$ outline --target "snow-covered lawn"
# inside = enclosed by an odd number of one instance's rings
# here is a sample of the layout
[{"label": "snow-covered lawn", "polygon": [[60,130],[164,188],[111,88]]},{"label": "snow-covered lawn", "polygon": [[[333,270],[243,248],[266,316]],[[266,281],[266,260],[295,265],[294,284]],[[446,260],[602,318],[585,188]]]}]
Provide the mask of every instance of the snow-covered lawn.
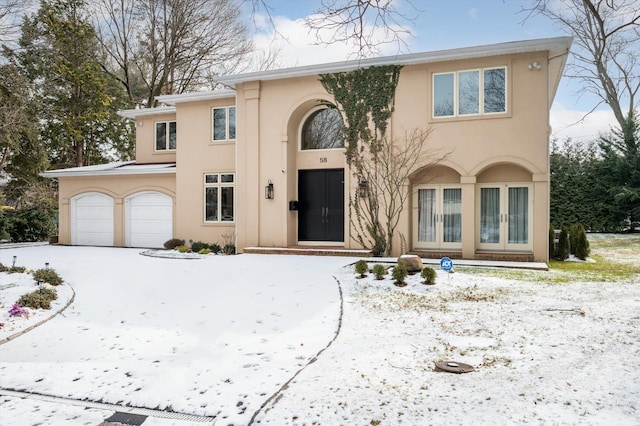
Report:
[{"label": "snow-covered lawn", "polygon": [[[0,385],[7,388],[82,399],[171,409],[186,413],[216,416],[216,424],[246,424],[263,403],[332,341],[340,324],[338,338],[256,415],[256,424],[388,425],[401,424],[640,424],[640,272],[622,275],[616,279],[580,281],[580,273],[553,270],[549,272],[456,268],[454,275],[439,271],[435,287],[421,284],[419,275],[410,276],[406,288],[395,287],[390,276],[378,282],[371,275],[357,280],[349,258],[263,255],[212,256],[199,260],[156,259],[138,255],[139,249],[44,247],[0,251],[3,264],[16,253],[19,265],[35,268],[49,262],[76,291],[75,301],[63,314],[0,347]],[[635,267],[628,257],[639,259],[640,244],[619,249],[600,242],[593,254],[620,261],[621,268]],[[461,375],[433,372],[434,361],[451,360],[472,364],[476,371]],[[21,425],[15,399],[1,399]],[[343,294],[342,317],[338,281]],[[9,276],[0,273],[0,287]]]}]

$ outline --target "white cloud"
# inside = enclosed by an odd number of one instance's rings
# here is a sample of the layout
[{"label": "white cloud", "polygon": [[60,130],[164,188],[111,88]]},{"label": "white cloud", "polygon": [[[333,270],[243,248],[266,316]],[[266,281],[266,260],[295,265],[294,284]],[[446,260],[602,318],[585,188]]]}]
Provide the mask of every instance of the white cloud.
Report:
[{"label": "white cloud", "polygon": [[587,111],[582,111],[566,109],[561,103],[555,102],[551,109],[550,118],[550,122],[552,129],[552,138],[557,138],[560,140],[564,140],[568,138],[578,142],[588,142],[597,139],[599,135],[609,133],[612,127],[617,127],[617,123],[611,110],[597,110],[587,115]]},{"label": "white cloud", "polygon": [[[260,32],[253,37],[254,46],[259,50],[266,51],[276,48],[280,51],[278,65],[284,67],[299,66],[355,59],[359,48],[352,42],[337,42],[330,44],[320,44],[319,40],[330,40],[333,35],[331,30],[322,30],[317,34],[306,27],[304,19],[293,20],[283,16],[274,16],[273,22],[278,34],[274,36],[273,28],[268,25],[263,26],[267,31]],[[389,37],[384,27],[372,27],[368,25],[368,31],[372,30],[372,37],[375,42],[381,42]],[[395,42],[386,44],[380,44],[378,55],[389,55],[398,53],[398,46]],[[407,33],[406,38],[410,37]]]}]

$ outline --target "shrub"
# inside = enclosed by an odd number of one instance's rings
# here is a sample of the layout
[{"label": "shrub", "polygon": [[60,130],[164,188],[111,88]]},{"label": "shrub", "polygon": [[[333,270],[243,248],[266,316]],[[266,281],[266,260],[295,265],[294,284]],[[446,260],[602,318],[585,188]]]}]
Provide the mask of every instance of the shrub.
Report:
[{"label": "shrub", "polygon": [[179,246],[184,246],[185,244],[185,240],[174,238],[172,238],[164,243],[164,248],[168,250],[172,250]]},{"label": "shrub", "polygon": [[569,257],[570,249],[569,232],[566,226],[562,226],[559,237],[557,255],[558,260],[564,260]]},{"label": "shrub", "polygon": [[550,224],[549,231],[549,240],[548,244],[549,244],[548,250],[549,248],[549,254],[548,252],[549,259],[556,257],[555,236],[555,232],[554,228]]},{"label": "shrub", "polygon": [[62,284],[63,280],[57,273],[54,269],[39,269],[31,273],[36,281],[41,282],[47,283],[56,286]]},{"label": "shrub", "polygon": [[25,273],[27,269],[25,268],[27,267],[19,266],[12,266],[7,269],[7,271],[9,274],[14,273]]},{"label": "shrub", "polygon": [[209,254],[211,253],[211,249],[207,248],[203,248],[198,251],[198,254],[204,255]]},{"label": "shrub", "polygon": [[360,278],[364,278],[365,277],[367,272],[368,272],[368,266],[366,261],[361,259],[362,260],[358,260],[355,264],[355,272],[359,274],[360,274]]},{"label": "shrub", "polygon": [[209,246],[208,248],[215,254],[219,253],[222,249],[219,244],[215,243],[214,243],[210,245]]},{"label": "shrub", "polygon": [[406,266],[402,264],[399,264],[394,267],[392,275],[397,285],[403,286],[406,285],[404,281],[408,275],[408,271]]},{"label": "shrub", "polygon": [[0,262],[0,272],[8,272],[9,268]]},{"label": "shrub", "polygon": [[382,280],[386,274],[386,271],[383,265],[379,264],[377,264],[373,266],[373,273],[376,279],[378,280]]},{"label": "shrub", "polygon": [[199,252],[203,249],[208,249],[209,247],[209,245],[208,244],[201,241],[196,241],[191,243],[191,248],[193,252]]},{"label": "shrub", "polygon": [[21,296],[17,302],[17,304],[24,307],[28,307],[34,309],[50,309],[51,301],[55,300],[57,297],[55,290],[41,289]]},{"label": "shrub", "polygon": [[4,238],[8,237],[15,242],[30,242],[47,240],[49,235],[55,234],[56,230],[55,211],[47,208],[25,208],[16,210],[8,210],[1,213],[0,220],[0,234]]},{"label": "shrub", "polygon": [[424,267],[421,272],[421,277],[425,280],[424,283],[427,284],[435,284],[436,272],[432,267]]},{"label": "shrub", "polygon": [[590,252],[590,248],[585,229],[582,224],[576,224],[575,227],[576,237],[575,235],[576,240],[574,249],[574,253],[579,259],[586,260]]},{"label": "shrub", "polygon": [[236,248],[234,244],[228,243],[224,245],[223,249],[223,253],[229,255],[231,255],[235,254],[236,250]]},{"label": "shrub", "polygon": [[190,249],[185,245],[181,245],[176,247],[176,249],[181,253],[187,253]]}]

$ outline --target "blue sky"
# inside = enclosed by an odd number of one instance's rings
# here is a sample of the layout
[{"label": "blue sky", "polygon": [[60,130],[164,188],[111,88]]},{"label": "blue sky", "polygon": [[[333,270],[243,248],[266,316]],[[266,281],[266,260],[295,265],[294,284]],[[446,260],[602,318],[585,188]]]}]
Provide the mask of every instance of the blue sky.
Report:
[{"label": "blue sky", "polygon": [[[403,0],[396,0],[396,7],[416,19],[411,29],[413,36],[404,39],[408,46],[403,53],[428,51],[529,39],[563,36],[568,35],[545,17],[533,16],[523,22],[528,15],[520,9],[531,4],[531,0],[413,0],[414,9]],[[319,8],[320,0],[268,0],[276,28],[288,40],[274,43],[272,31],[268,25],[262,26],[263,30],[254,37],[257,46],[280,46],[279,66],[284,67],[352,59],[353,47],[339,45],[323,46],[313,46],[315,36],[304,27],[303,19]],[[580,96],[577,82],[564,77],[556,96],[551,115],[554,136],[563,139],[570,137],[575,141],[587,141],[596,137],[600,131],[607,131],[614,122],[613,117],[607,107],[601,107],[580,124],[572,125],[597,104],[598,100],[593,96]],[[391,55],[399,52],[396,45],[385,47],[381,55]]]}]

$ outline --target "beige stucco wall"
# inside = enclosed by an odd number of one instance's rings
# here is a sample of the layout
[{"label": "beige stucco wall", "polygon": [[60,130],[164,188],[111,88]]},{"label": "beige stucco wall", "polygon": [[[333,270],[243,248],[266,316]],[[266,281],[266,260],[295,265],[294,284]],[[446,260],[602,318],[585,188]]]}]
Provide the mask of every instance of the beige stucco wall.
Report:
[{"label": "beige stucco wall", "polygon": [[235,226],[238,220],[236,211],[236,223],[206,223],[204,216],[204,174],[209,173],[235,173],[235,154],[236,144],[233,140],[212,142],[212,108],[217,107],[235,105],[235,98],[230,98],[196,102],[184,102],[176,105],[177,129],[176,177],[177,203],[175,220],[176,236],[186,240],[201,241],[223,245],[224,234],[231,235],[235,234]]},{"label": "beige stucco wall", "polygon": [[[136,129],[136,160],[138,164],[161,163],[170,163],[176,161],[176,153],[180,148],[180,141],[179,136],[176,141],[177,150],[159,151],[155,151],[155,122],[170,121],[176,120],[176,113],[170,113],[164,114],[160,113],[149,116],[140,116],[135,119]],[[180,130],[180,126],[178,123],[177,128],[178,136]]]},{"label": "beige stucco wall", "polygon": [[[157,174],[153,175],[127,175],[63,177],[59,178],[59,244],[71,244],[71,199],[78,195],[89,192],[98,192],[111,196],[114,200],[114,246],[125,246],[125,222],[124,199],[133,194],[146,191],[156,191],[171,196],[174,200],[174,218],[176,213],[175,204],[175,174]],[[176,231],[174,222],[174,236]]]},{"label": "beige stucco wall", "polygon": [[[482,177],[487,180],[534,182],[532,193],[534,199],[533,252],[536,260],[546,260],[548,212],[548,128],[546,53],[528,54],[443,63],[407,66],[402,69],[396,94],[395,112],[392,119],[391,132],[397,138],[407,130],[429,127],[433,129],[427,150],[450,153],[443,164],[457,174],[463,193],[463,257],[474,257],[477,251],[475,237],[477,224],[476,187],[484,171],[493,170]],[[300,126],[305,116],[316,106],[319,99],[331,100],[321,86],[316,76],[283,80],[244,83],[237,86],[238,119],[237,175],[238,189],[238,248],[255,245],[268,246],[296,245],[296,213],[288,211],[288,201],[297,199],[297,171],[303,169],[346,168],[343,154],[341,150],[302,152],[298,149]],[[431,112],[431,89],[432,73],[456,71],[495,66],[507,66],[507,113],[490,116],[433,119]],[[409,207],[402,215],[394,245],[399,250],[401,233],[410,241],[412,219]],[[275,200],[264,200],[263,191],[269,179],[275,184]],[[345,247],[358,247],[350,237],[347,208],[345,208]],[[345,187],[353,189],[352,174],[345,169]],[[528,64],[535,60],[542,64],[541,70],[528,70]],[[348,193],[344,204],[348,207]]]}]

